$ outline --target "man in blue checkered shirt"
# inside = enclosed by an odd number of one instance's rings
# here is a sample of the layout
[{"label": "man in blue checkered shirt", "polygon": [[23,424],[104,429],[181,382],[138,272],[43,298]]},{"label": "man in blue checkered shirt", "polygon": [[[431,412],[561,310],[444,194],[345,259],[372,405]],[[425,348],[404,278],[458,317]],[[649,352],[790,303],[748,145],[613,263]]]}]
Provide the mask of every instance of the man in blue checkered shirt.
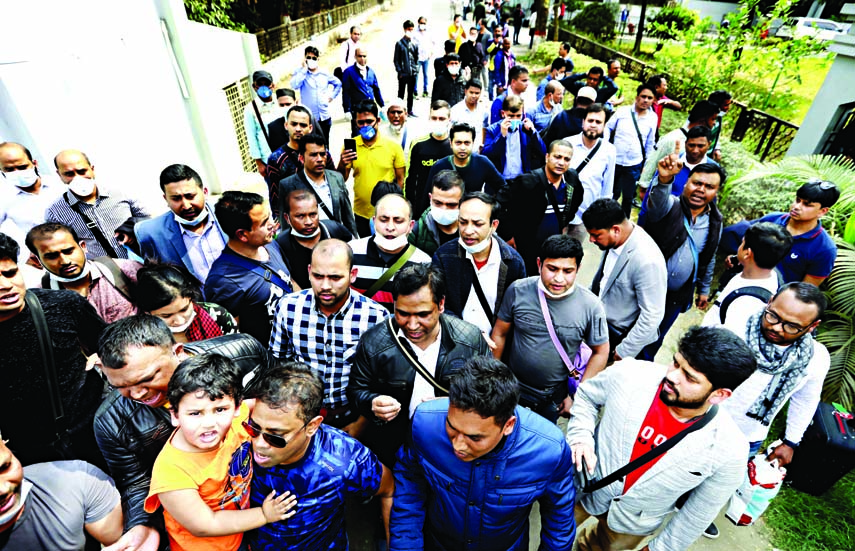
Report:
[{"label": "man in blue checkered shirt", "polygon": [[313,251],[309,268],[310,289],[288,295],[281,299],[277,308],[270,346],[273,356],[279,359],[301,361],[321,373],[325,380],[325,422],[356,437],[360,435],[367,421],[349,404],[345,393],[356,347],[363,333],[384,319],[389,313],[378,303],[350,289],[358,271],[353,266],[353,252],[345,242],[334,239],[320,241]]}]

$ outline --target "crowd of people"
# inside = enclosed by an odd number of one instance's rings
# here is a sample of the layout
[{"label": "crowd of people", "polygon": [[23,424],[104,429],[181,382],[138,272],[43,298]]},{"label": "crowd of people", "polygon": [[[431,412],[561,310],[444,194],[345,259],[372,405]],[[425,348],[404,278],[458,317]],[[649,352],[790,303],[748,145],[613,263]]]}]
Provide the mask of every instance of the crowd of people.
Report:
[{"label": "crowd of people", "polygon": [[[391,549],[528,549],[530,509],[539,502],[541,547],[555,550],[685,549],[700,536],[716,537],[715,517],[746,476],[746,461],[759,450],[779,412],[788,404],[785,433],[767,459],[789,464],[816,409],[830,358],[813,334],[827,307],[818,286],[831,273],[837,250],[820,221],[841,195],[833,182],[807,181],[798,188],[789,211],[725,227],[716,196],[726,181],[718,139],[732,96],[717,90],[691,107],[685,126],[659,137],[662,108],[682,110],[660,74],[637,87],[635,98],[617,85],[620,60],[577,74],[565,43],[537,86],[535,106],[523,103],[536,70],[522,67],[512,53],[523,11],[494,1],[456,2],[446,44],[437,52],[424,17],[405,21],[393,53],[398,97],[385,102],[357,25],[341,48],[333,75],[319,68],[320,50],[309,45],[285,89],[264,69],[251,75],[256,98],[245,108],[250,151],[268,192],[227,191],[213,202],[199,172],[181,163],[163,168],[159,183],[167,211],[155,217],[131,190],[106,186],[83,151],[63,150],[54,157],[57,181],[23,143],[0,142],[0,221],[9,232],[0,234],[0,356],[8,380],[0,392],[0,549],[82,549],[103,544],[108,550],[205,549],[347,549],[345,511],[358,510],[377,541]],[[694,306],[707,310],[702,325],[685,330],[666,366],[653,361],[676,318]],[[352,130],[335,162],[330,143],[333,104],[340,97]],[[591,286],[576,284],[587,240],[602,252]],[[422,95],[431,97],[428,119],[413,123],[420,74]],[[718,292],[712,290],[717,263],[724,264]],[[556,421],[568,418],[564,435]]]}]

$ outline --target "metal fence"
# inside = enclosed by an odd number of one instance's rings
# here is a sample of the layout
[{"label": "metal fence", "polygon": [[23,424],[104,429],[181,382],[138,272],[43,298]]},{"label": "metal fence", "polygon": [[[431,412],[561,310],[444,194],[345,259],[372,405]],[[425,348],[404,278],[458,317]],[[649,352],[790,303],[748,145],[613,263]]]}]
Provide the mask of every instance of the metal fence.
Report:
[{"label": "metal fence", "polygon": [[314,36],[346,23],[352,18],[381,2],[377,0],[357,0],[357,1],[334,9],[290,22],[290,23],[255,33],[262,61],[267,61],[307,41]]},{"label": "metal fence", "polygon": [[223,89],[227,101],[241,156],[243,169],[248,172],[252,172],[256,171],[256,166],[255,161],[250,157],[248,141],[243,123],[244,119],[244,111],[245,107],[252,98],[252,90],[247,76],[233,83]]},{"label": "metal fence", "polygon": [[[734,102],[732,109],[740,109],[738,117],[731,114],[725,121],[735,120],[734,123],[726,123],[722,133],[726,134],[732,124],[731,140],[741,142],[746,150],[759,157],[761,161],[774,160],[784,157],[798,131],[799,126],[757,109],[753,109],[741,102]],[[557,35],[560,42],[568,42],[574,50],[604,62],[613,58],[620,59],[623,72],[642,82],[657,72],[655,66],[560,27]],[[678,82],[669,74],[670,87],[681,93],[681,99],[692,101],[705,98],[709,91],[702,90],[690,83]]]}]

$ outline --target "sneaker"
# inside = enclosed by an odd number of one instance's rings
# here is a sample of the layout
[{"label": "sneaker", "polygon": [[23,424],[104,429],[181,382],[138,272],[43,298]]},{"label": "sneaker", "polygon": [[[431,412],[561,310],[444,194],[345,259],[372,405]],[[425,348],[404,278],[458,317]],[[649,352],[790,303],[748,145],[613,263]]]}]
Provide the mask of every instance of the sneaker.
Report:
[{"label": "sneaker", "polygon": [[423,97],[426,98],[430,97],[429,93],[426,91],[423,92]]},{"label": "sneaker", "polygon": [[415,118],[417,118],[417,115],[413,112],[409,112],[408,115],[408,117]]},{"label": "sneaker", "polygon": [[715,539],[719,537],[720,533],[715,523],[711,523],[705,530],[703,533],[703,536],[710,539]]}]

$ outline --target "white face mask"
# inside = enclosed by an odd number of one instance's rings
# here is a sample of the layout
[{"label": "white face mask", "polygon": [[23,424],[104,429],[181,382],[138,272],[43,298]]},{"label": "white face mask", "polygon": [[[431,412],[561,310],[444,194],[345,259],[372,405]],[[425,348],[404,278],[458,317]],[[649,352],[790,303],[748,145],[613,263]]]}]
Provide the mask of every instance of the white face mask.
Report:
[{"label": "white face mask", "polygon": [[448,123],[445,121],[430,121],[428,122],[430,134],[436,137],[441,137],[445,136],[448,131]]},{"label": "white face mask", "polygon": [[95,190],[95,180],[78,175],[74,177],[68,185],[70,191],[78,197],[87,197]]},{"label": "white face mask", "polygon": [[427,26],[425,25],[427,24],[420,24],[419,26],[419,30],[423,32],[426,31]]},{"label": "white face mask", "polygon": [[356,66],[357,65],[359,69],[363,70],[367,67],[367,63],[364,64],[359,62],[356,62]]},{"label": "white face mask", "polygon": [[174,219],[180,224],[186,226],[194,227],[198,225],[207,218],[208,212],[206,208],[203,208],[202,212],[193,220],[188,220],[181,217],[177,215],[174,215]]},{"label": "white face mask", "polygon": [[314,59],[308,59],[310,60],[306,60],[306,65],[309,70],[313,70],[317,68],[318,66],[318,61]]},{"label": "white face mask", "polygon": [[384,251],[389,252],[397,251],[408,244],[408,238],[407,234],[403,234],[391,239],[386,238],[378,233],[374,237],[375,244]]},{"label": "white face mask", "polygon": [[410,38],[412,37],[412,31],[405,31],[405,37]]},{"label": "white face mask", "polygon": [[458,75],[460,71],[460,66],[449,66],[447,67],[449,74],[450,74],[454,76]]},{"label": "white face mask", "polygon": [[295,231],[291,233],[295,238],[300,239],[311,239],[319,235],[321,231],[320,225],[310,234],[303,234]]},{"label": "white face mask", "polygon": [[458,220],[459,214],[459,209],[440,209],[431,207],[430,212],[431,217],[441,226],[449,226]]},{"label": "white face mask", "polygon": [[537,284],[539,289],[543,291],[546,296],[553,299],[559,299],[568,296],[574,292],[575,288],[575,284],[571,286],[568,290],[562,293],[557,295],[552,293],[547,289],[543,283],[542,279],[538,276]]},{"label": "white face mask", "polygon": [[482,252],[487,249],[490,245],[492,240],[492,232],[485,239],[471,246],[466,245],[462,238],[459,238],[458,242],[463,249],[468,253],[473,255]]},{"label": "white face mask", "polygon": [[27,188],[33,186],[38,181],[39,176],[35,168],[31,168],[23,170],[3,173],[7,181],[19,188]]},{"label": "white face mask", "polygon": [[51,279],[59,282],[66,283],[71,283],[76,282],[86,277],[90,274],[91,268],[89,261],[87,260],[84,265],[80,273],[76,276],[72,278],[65,278],[50,272],[48,272]]},{"label": "white face mask", "polygon": [[174,326],[169,326],[170,331],[175,334],[184,332],[192,323],[196,316],[195,308],[186,321],[182,325],[173,327]]}]

